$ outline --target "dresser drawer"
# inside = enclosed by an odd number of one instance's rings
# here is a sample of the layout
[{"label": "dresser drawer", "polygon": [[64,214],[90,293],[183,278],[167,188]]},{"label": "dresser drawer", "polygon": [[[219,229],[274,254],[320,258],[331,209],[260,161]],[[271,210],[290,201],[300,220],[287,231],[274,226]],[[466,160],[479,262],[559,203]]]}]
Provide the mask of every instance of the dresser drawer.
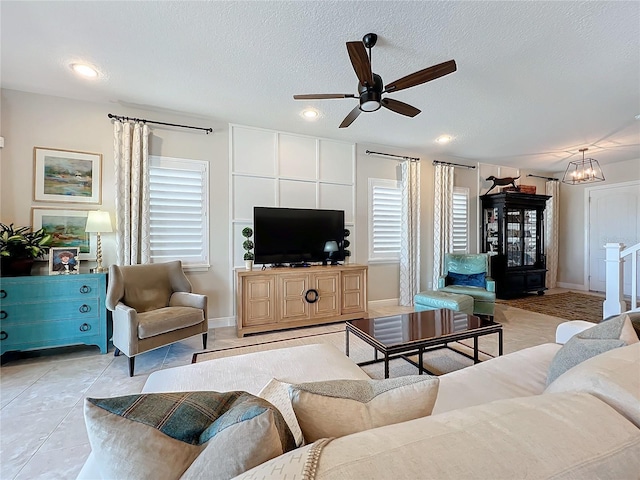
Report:
[{"label": "dresser drawer", "polygon": [[9,304],[2,303],[0,310],[0,321],[2,325],[13,324],[27,322],[33,324],[40,324],[77,317],[83,319],[96,317],[100,316],[100,310],[105,308],[99,298],[91,298],[67,300],[61,297],[57,302],[36,302]]},{"label": "dresser drawer", "polygon": [[52,276],[30,277],[30,281],[25,281],[21,279],[3,279],[0,294],[0,301],[2,305],[9,304],[31,302],[42,300],[59,302],[72,298],[99,297],[101,293],[99,278],[88,275],[70,275],[68,276]]},{"label": "dresser drawer", "polygon": [[14,350],[28,349],[33,345],[42,345],[51,344],[55,345],[83,343],[86,337],[90,337],[102,335],[102,322],[97,318],[91,319],[76,319],[43,323],[26,323],[10,325],[2,324],[0,334],[0,344],[3,352]]}]

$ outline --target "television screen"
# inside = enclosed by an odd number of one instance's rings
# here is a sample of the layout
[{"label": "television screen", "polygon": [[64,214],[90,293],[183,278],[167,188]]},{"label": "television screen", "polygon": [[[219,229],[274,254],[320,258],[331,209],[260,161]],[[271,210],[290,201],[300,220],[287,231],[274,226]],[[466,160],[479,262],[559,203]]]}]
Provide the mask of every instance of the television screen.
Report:
[{"label": "television screen", "polygon": [[[334,210],[281,208],[273,207],[254,207],[254,222],[255,264],[270,264],[320,262],[330,259],[335,260],[344,260],[343,242],[344,238],[344,211]],[[336,242],[338,251],[330,253],[324,250],[327,242]]]}]

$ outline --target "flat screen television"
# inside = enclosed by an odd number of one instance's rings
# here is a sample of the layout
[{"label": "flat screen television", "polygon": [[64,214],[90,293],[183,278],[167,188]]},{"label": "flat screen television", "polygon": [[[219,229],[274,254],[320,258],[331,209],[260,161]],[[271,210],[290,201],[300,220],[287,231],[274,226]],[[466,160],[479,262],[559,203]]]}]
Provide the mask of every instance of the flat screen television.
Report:
[{"label": "flat screen television", "polygon": [[[256,264],[305,264],[311,262],[323,262],[330,258],[335,261],[344,259],[344,211],[336,210],[286,208],[271,207],[254,207],[254,252]],[[338,250],[329,254],[325,249],[327,242],[336,242]]]}]

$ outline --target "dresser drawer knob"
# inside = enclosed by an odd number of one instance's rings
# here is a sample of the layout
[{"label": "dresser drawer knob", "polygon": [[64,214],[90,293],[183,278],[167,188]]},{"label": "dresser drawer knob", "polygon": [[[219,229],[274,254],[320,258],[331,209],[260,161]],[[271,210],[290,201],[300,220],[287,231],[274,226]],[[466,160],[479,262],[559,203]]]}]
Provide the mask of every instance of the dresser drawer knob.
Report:
[{"label": "dresser drawer knob", "polygon": [[5,290],[3,289],[1,290],[0,291],[0,298],[6,298],[7,296],[7,294]]},{"label": "dresser drawer knob", "polygon": [[85,323],[83,323],[79,328],[80,331],[83,332],[89,331],[91,328],[91,326],[89,324]]},{"label": "dresser drawer knob", "polygon": [[88,293],[92,290],[91,289],[89,286],[85,285],[82,285],[84,286],[80,287],[79,291],[84,294]]},{"label": "dresser drawer knob", "polygon": [[4,331],[1,331],[0,334],[0,340],[6,340],[8,338],[8,334]]},{"label": "dresser drawer knob", "polygon": [[79,309],[80,313],[87,313],[91,310],[89,306],[85,304],[83,304]]},{"label": "dresser drawer knob", "polygon": [[5,311],[0,311],[0,319],[3,320],[7,318],[8,316],[7,312]]}]

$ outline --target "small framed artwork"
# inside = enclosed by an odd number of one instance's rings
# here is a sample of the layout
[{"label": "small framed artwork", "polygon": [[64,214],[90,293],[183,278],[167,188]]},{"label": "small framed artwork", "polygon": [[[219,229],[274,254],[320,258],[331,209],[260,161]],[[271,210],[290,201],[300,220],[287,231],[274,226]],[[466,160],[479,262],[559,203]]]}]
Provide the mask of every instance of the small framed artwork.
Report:
[{"label": "small framed artwork", "polygon": [[48,148],[34,147],[34,201],[97,204],[101,203],[101,192],[102,154],[83,152]]},{"label": "small framed artwork", "polygon": [[[95,260],[96,256],[96,239],[85,231],[86,221],[90,210],[76,209],[32,208],[32,226],[33,230],[44,229],[46,233],[50,234],[52,238],[51,242],[49,246],[55,248],[65,248],[70,247],[77,248],[78,252],[77,256],[78,260]],[[49,258],[45,255],[45,259]]]},{"label": "small framed artwork", "polygon": [[79,248],[75,247],[54,247],[49,249],[49,274],[78,274],[79,272],[80,261],[79,256]]}]

